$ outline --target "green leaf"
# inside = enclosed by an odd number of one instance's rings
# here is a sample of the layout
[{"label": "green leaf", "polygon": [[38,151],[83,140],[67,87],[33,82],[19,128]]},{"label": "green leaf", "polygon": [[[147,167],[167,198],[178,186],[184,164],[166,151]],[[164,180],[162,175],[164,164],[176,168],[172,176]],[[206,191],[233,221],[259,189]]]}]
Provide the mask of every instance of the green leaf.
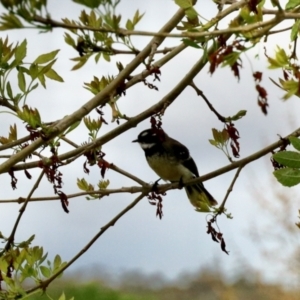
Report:
[{"label": "green leaf", "polygon": [[29,73],[32,79],[33,80],[37,78],[39,71],[37,64],[33,63],[34,64],[31,64],[29,69]]},{"label": "green leaf", "polygon": [[38,87],[39,84],[37,82],[35,85],[31,86],[30,90],[27,92],[30,92]]},{"label": "green leaf", "polygon": [[175,0],[175,3],[180,7],[184,9],[190,8],[192,5],[192,1],[190,0]]},{"label": "green leaf", "polygon": [[134,17],[133,18],[133,25],[135,25],[141,20],[144,15],[145,14],[140,15],[139,12],[139,11],[138,9],[135,13]]},{"label": "green leaf", "polygon": [[39,56],[35,59],[34,63],[39,64],[43,64],[48,62],[52,60],[56,57],[57,53],[61,50],[57,49],[59,50],[55,50],[51,52],[44,54],[43,54]]},{"label": "green leaf", "polygon": [[65,33],[65,35],[64,39],[67,44],[75,48],[76,48],[76,44],[73,38],[67,33]]},{"label": "green leaf", "polygon": [[289,187],[296,185],[300,183],[300,170],[296,169],[288,168],[282,168],[284,169],[275,170],[273,173],[277,180],[283,185]]},{"label": "green leaf", "polygon": [[72,69],[70,70],[76,70],[80,68],[86,63],[90,56],[88,55],[86,55],[81,57],[77,57],[73,59],[70,60],[77,61],[78,61],[78,63],[74,65]]},{"label": "green leaf", "polygon": [[50,79],[55,80],[60,82],[64,82],[63,78],[59,75],[58,75],[56,71],[52,69],[49,70],[49,71],[45,73],[45,76],[49,78]]},{"label": "green leaf", "polygon": [[107,61],[110,62],[110,55],[104,52],[103,54],[103,58]]},{"label": "green leaf", "polygon": [[7,94],[10,100],[11,99],[12,100],[13,99],[13,95],[11,86],[9,80],[6,85],[6,88]]},{"label": "green leaf", "polygon": [[19,19],[14,13],[9,13],[11,14],[2,14],[0,18],[0,30],[5,30],[9,29],[22,28],[23,26],[23,25]]},{"label": "green leaf", "polygon": [[58,300],[66,300],[65,294],[63,293],[62,293]]},{"label": "green leaf", "polygon": [[39,74],[38,77],[38,79],[44,88],[46,89],[46,87],[45,76],[43,74]]},{"label": "green leaf", "polygon": [[295,8],[296,7],[300,5],[300,0],[289,0],[285,7],[286,10],[290,10]]},{"label": "green leaf", "polygon": [[214,146],[218,146],[220,144],[216,141],[211,139],[209,139],[210,144]]},{"label": "green leaf", "polygon": [[54,59],[54,60],[50,62],[46,65],[40,68],[39,69],[39,74],[43,74],[43,75],[49,71],[49,69],[50,71],[52,67],[56,61],[56,59]]},{"label": "green leaf", "polygon": [[[218,144],[225,145],[229,138],[228,132],[224,129],[221,131],[218,130],[214,128],[212,128],[212,131],[214,139],[217,143]],[[211,144],[213,144],[212,142]]]},{"label": "green leaf", "polygon": [[128,19],[126,23],[126,29],[129,30],[134,30],[134,26],[131,20]]},{"label": "green leaf", "polygon": [[273,157],[277,162],[285,166],[293,168],[300,168],[300,154],[299,152],[291,151],[283,151],[274,154]]},{"label": "green leaf", "polygon": [[18,85],[21,91],[24,93],[26,92],[26,84],[25,77],[23,72],[19,70],[18,75]]},{"label": "green leaf", "polygon": [[290,37],[291,41],[294,41],[296,38],[299,32],[299,30],[300,20],[297,20],[292,27]]},{"label": "green leaf", "polygon": [[16,48],[15,55],[15,59],[17,64],[18,64],[26,57],[27,49],[27,43],[26,39]]},{"label": "green leaf", "polygon": [[72,124],[64,134],[65,135],[66,135],[72,131],[80,125],[81,121],[81,120],[78,121]]},{"label": "green leaf", "polygon": [[291,137],[290,135],[289,140],[294,148],[299,151],[300,151],[300,139],[296,137],[292,136]]},{"label": "green leaf", "polygon": [[95,57],[95,61],[97,64],[101,56],[101,52],[98,52]]},{"label": "green leaf", "polygon": [[40,266],[40,270],[42,274],[45,278],[49,278],[51,276],[51,272],[50,268],[49,268],[45,266]]},{"label": "green leaf", "polygon": [[93,9],[94,8],[100,7],[99,6],[103,0],[73,0],[73,2],[83,5],[87,6],[88,7]]},{"label": "green leaf", "polygon": [[194,7],[191,7],[187,9],[186,8],[185,13],[190,22],[190,20],[193,20],[193,22],[196,18],[196,24],[194,25],[198,25],[199,23],[198,18],[198,14],[196,10],[195,11]]},{"label": "green leaf", "polygon": [[240,110],[238,113],[231,117],[227,117],[226,120],[229,121],[236,121],[240,119],[246,115],[247,111],[245,110]]},{"label": "green leaf", "polygon": [[58,255],[56,255],[54,259],[54,261],[53,265],[54,269],[57,269],[61,266],[62,262],[61,257]]},{"label": "green leaf", "polygon": [[195,42],[189,39],[182,39],[182,41],[185,45],[190,46],[194,48],[200,49],[201,47]]}]

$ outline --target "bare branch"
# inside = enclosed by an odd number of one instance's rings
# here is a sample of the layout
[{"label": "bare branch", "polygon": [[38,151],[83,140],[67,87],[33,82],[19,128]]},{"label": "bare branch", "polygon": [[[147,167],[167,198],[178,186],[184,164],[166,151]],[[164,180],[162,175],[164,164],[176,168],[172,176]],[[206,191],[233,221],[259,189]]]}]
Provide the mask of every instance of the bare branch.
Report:
[{"label": "bare branch", "polygon": [[219,210],[218,214],[222,214],[224,211],[225,205],[230,193],[232,192],[233,188],[234,185],[241,171],[244,166],[245,165],[240,165],[236,172],[234,177],[228,189],[223,201],[222,202],[218,209]]},{"label": "bare branch", "polygon": [[191,87],[196,91],[197,95],[202,97],[210,109],[217,117],[220,121],[224,123],[226,122],[226,118],[224,117],[216,111],[212,104],[209,102],[208,98],[204,95],[203,91],[198,88],[193,81],[190,84]]},{"label": "bare branch", "polygon": [[27,136],[26,136],[22,138],[12,142],[1,145],[0,146],[0,151],[1,151],[12,148],[16,146],[18,146],[30,140],[30,135],[29,135]]},{"label": "bare branch", "polygon": [[[284,144],[284,140],[288,139],[291,136],[300,136],[300,127],[297,130],[262,149],[240,160],[234,162],[228,165],[200,177],[189,180],[182,183],[173,183],[158,185],[157,188],[157,192],[161,194],[169,190],[174,189],[182,188],[184,186],[192,185],[196,183],[203,182],[221,175],[238,168],[242,168],[248,164],[268,154],[270,154],[275,150]],[[71,198],[89,194],[98,193],[102,195],[106,195],[112,193],[116,193],[127,192],[131,193],[142,192],[148,193],[151,189],[153,187],[149,184],[143,187],[125,187],[120,189],[110,190],[101,190],[97,191],[80,193],[68,195],[68,198]],[[30,201],[56,200],[58,200],[58,197],[42,197],[34,198]],[[12,200],[1,200],[2,203],[16,202],[20,202],[22,198]]]}]

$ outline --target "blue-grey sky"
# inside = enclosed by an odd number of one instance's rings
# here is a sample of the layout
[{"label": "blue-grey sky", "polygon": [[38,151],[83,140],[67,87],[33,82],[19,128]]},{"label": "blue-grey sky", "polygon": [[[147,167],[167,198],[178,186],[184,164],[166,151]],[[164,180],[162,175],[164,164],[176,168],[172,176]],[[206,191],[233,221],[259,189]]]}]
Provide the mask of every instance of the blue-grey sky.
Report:
[{"label": "blue-grey sky", "polygon": [[[206,233],[206,215],[195,212],[182,190],[169,191],[163,202],[164,217],[161,221],[155,217],[155,208],[145,199],[129,212],[102,236],[87,253],[71,267],[70,271],[83,267],[99,265],[114,271],[137,269],[147,272],[161,272],[170,279],[185,271],[194,271],[205,266],[220,266],[230,275],[241,272],[248,267],[258,269],[265,278],[277,278],[274,272],[280,270],[280,266],[266,260],[250,233],[267,224],[266,213],[257,203],[262,196],[276,202],[275,188],[289,196],[293,208],[292,215],[287,221],[293,224],[297,221],[297,212],[300,202],[296,196],[299,187],[289,189],[281,187],[274,178],[268,156],[247,166],[242,172],[229,198],[227,208],[234,215],[233,219],[219,218],[219,226],[224,235],[230,255],[224,254]],[[271,83],[268,76],[276,80],[281,73],[268,70],[263,48],[267,47],[269,55],[273,55],[278,38],[270,37],[267,44],[261,43],[243,59],[243,66],[239,83],[228,68],[218,69],[212,77],[206,68],[195,78],[195,82],[210,100],[218,111],[225,116],[233,115],[242,109],[247,110],[247,116],[235,123],[240,133],[241,159],[278,139],[278,134],[284,136],[299,126],[297,119],[299,108],[299,99],[293,98],[285,102],[281,100],[283,92]],[[106,197],[100,200],[88,201],[83,198],[70,199],[69,214],[64,213],[58,201],[30,203],[22,220],[15,240],[22,240],[36,233],[34,244],[42,245],[52,258],[58,252],[65,261],[71,259],[98,231],[105,224],[134,199],[135,195],[125,194]],[[110,64],[102,60],[97,65],[92,58],[81,70],[69,72],[74,63],[69,59],[77,56],[76,51],[64,43],[63,30],[57,29],[45,34],[32,30],[17,30],[0,33],[0,38],[9,35],[10,41],[22,41],[25,37],[28,42],[28,63],[40,54],[61,48],[58,60],[54,68],[64,79],[64,83],[47,81],[47,90],[41,88],[28,97],[28,104],[39,109],[42,118],[47,121],[56,120],[76,110],[93,96],[83,88],[83,83],[91,81],[94,76],[117,75],[115,63]],[[187,146],[196,162],[201,176],[229,164],[222,152],[211,146],[208,141],[212,136],[211,127],[222,129],[222,125],[191,88],[187,88],[167,111],[163,119],[163,127],[167,133]],[[131,117],[158,101],[177,84],[202,54],[200,50],[189,48],[162,69],[161,82],[155,82],[160,91],[151,90],[140,84],[130,89],[118,102],[121,112]],[[149,182],[153,182],[158,178],[147,165],[142,150],[130,142],[143,130],[150,126],[148,119],[102,147],[107,160]],[[156,31],[176,12],[177,8],[173,1],[162,1],[122,0],[117,12],[122,13],[124,20],[134,14],[134,8],[146,13],[137,29]],[[96,184],[101,177],[98,167],[92,167],[90,175],[83,174],[83,157],[63,170],[63,192],[68,193],[77,193],[76,179],[84,177],[89,183]],[[18,179],[17,190],[11,191],[10,179],[7,174],[1,175],[1,199],[24,197],[28,194],[39,171],[30,170],[34,178],[29,182],[21,172],[16,174]],[[49,11],[52,17],[58,20],[62,17],[75,18],[83,7],[68,1],[62,1],[58,6],[56,1],[49,0]],[[268,116],[264,116],[257,105],[257,95],[252,75],[252,70],[264,72],[262,85],[268,92],[269,109]],[[207,188],[221,203],[234,175],[234,171],[205,182]],[[19,206],[5,204],[0,211],[0,230],[8,236],[17,216]],[[135,183],[110,170],[106,174],[112,188],[135,185]],[[10,124],[17,121],[10,114],[0,114],[0,135],[6,135]],[[208,0],[205,5],[198,3],[196,7],[202,16],[209,18],[215,14],[215,8]],[[79,144],[86,140],[87,131],[83,125],[69,137]],[[54,195],[50,184],[44,179],[34,196]],[[136,46],[140,49],[151,39],[135,37]],[[130,60],[130,56],[116,56],[111,61],[121,61],[125,66]],[[293,246],[284,245],[285,251],[277,253],[279,262]],[[110,122],[101,132],[107,132],[119,125]],[[179,39],[165,41],[164,46],[177,45]],[[110,111],[107,107],[105,118],[110,121]],[[267,246],[271,250],[276,248],[270,242]],[[17,82],[12,80],[13,87],[17,88]],[[25,131],[20,131],[19,136],[26,135]],[[281,42],[289,37],[281,36]]]}]

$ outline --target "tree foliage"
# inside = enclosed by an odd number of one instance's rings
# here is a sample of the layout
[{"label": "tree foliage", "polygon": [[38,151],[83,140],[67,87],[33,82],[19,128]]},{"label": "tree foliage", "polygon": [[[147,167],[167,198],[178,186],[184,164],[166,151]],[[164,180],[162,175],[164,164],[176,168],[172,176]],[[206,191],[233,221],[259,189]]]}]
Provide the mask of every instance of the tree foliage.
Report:
[{"label": "tree foliage", "polygon": [[[11,188],[16,189],[18,182],[17,173],[22,170],[28,179],[34,182],[28,195],[20,198],[16,202],[23,204],[9,236],[0,235],[4,245],[0,254],[0,294],[3,299],[16,299],[39,290],[45,291],[48,285],[81,256],[99,237],[143,198],[148,197],[150,203],[157,206],[157,216],[162,217],[162,199],[166,191],[221,175],[231,170],[238,169],[220,207],[211,210],[212,217],[208,222],[208,232],[214,241],[219,242],[223,251],[227,252],[223,234],[214,226],[219,215],[231,216],[226,210],[226,202],[242,168],[259,158],[273,153],[272,162],[275,169],[274,174],[280,183],[286,186],[292,186],[300,183],[300,142],[298,138],[300,129],[247,157],[233,161],[240,156],[238,121],[246,116],[246,110],[237,111],[231,116],[224,116],[218,112],[210,101],[194,82],[194,78],[208,65],[210,74],[214,74],[221,66],[232,70],[233,80],[240,80],[243,59],[270,36],[285,32],[290,36],[290,44],[278,46],[271,55],[265,49],[265,57],[270,69],[281,69],[282,77],[277,80],[272,79],[273,83],[282,90],[284,101],[293,96],[300,97],[300,74],[296,48],[299,34],[300,0],[289,0],[284,5],[279,1],[272,0],[270,9],[264,0],[216,0],[214,14],[207,20],[197,11],[201,5],[192,0],[174,0],[179,10],[156,32],[137,30],[140,20],[146,16],[138,10],[133,11],[132,18],[125,20],[118,12],[119,0],[73,0],[83,8],[77,19],[63,18],[60,22],[47,10],[47,0],[0,0],[5,11],[0,15],[0,30],[7,32],[7,36],[0,39],[0,103],[2,111],[13,116],[9,132],[0,138],[0,150],[10,154],[1,156],[0,174],[9,174],[11,181]],[[164,113],[187,87],[193,88],[196,94],[202,98],[221,124],[222,130],[212,128],[211,145],[223,151],[229,161],[228,165],[205,176],[185,182],[159,185],[155,188],[134,175],[107,161],[102,146],[146,119],[150,119],[151,127],[162,128]],[[85,195],[90,200],[117,193],[138,193],[136,199],[104,226],[70,262],[63,262],[58,254],[53,262],[49,261],[42,247],[30,246],[34,236],[25,241],[15,242],[15,236],[19,223],[43,176],[53,185],[54,198],[60,201],[64,212],[69,213],[69,198]],[[43,120],[38,107],[33,107],[31,103],[36,89],[45,88],[50,79],[62,84],[64,75],[55,71],[55,64],[60,55],[59,49],[51,49],[46,53],[42,53],[30,62],[27,58],[27,42],[26,38],[14,44],[9,41],[9,30],[31,28],[47,34],[57,28],[65,29],[64,40],[67,47],[72,47],[77,56],[72,58],[74,71],[84,67],[88,61],[94,60],[95,65],[101,60],[110,62],[112,56],[129,55],[133,58],[125,67],[121,60],[116,63],[118,71],[115,75],[103,74],[96,76],[89,82],[83,82],[84,88],[92,93],[93,97],[82,106],[50,122]],[[137,84],[143,85],[146,93],[148,89],[156,90],[164,67],[189,46],[199,50],[199,57],[191,68],[165,97],[135,116],[130,117],[120,111],[117,101],[126,101],[126,91]],[[77,179],[78,193],[66,194],[62,188],[64,167],[81,157],[85,157],[82,173],[89,173],[91,167],[99,167],[103,178],[95,186],[82,177]],[[262,84],[263,73],[253,69],[253,81],[257,96],[257,106],[266,116],[269,108],[267,91]],[[110,181],[104,177],[108,168],[134,181],[138,186],[114,189],[109,188]],[[107,122],[103,107],[110,107],[114,128],[104,135],[100,130]],[[85,126],[89,134],[74,141],[67,136],[80,126]],[[133,37],[149,37],[149,41],[142,50],[136,46]],[[175,39],[177,43],[174,47],[162,48],[161,44],[167,39]],[[39,178],[31,178],[30,169],[40,169]],[[63,152],[60,148],[65,143],[72,146],[74,150]],[[23,283],[30,278],[34,284],[28,290]],[[20,137],[18,133],[25,128],[29,134]],[[138,67],[142,68],[141,72],[135,73]],[[286,151],[290,144],[294,149]],[[230,20],[224,27],[224,20]],[[92,112],[97,113],[95,118]]]}]

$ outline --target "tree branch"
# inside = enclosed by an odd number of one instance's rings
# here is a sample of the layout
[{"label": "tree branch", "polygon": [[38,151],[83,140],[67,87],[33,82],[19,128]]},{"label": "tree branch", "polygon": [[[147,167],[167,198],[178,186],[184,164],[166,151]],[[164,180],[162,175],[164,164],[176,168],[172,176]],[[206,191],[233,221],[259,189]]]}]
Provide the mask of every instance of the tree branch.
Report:
[{"label": "tree branch", "polygon": [[[35,190],[37,189],[43,177],[44,173],[44,171],[43,170],[40,174],[40,175],[32,188],[25,201],[21,208],[20,208],[18,217],[17,218],[15,224],[11,233],[3,250],[2,253],[9,250],[14,241],[15,234],[18,226],[20,222],[22,216],[26,209],[28,203]],[[0,255],[1,257],[1,253]]]},{"label": "tree branch", "polygon": [[[293,132],[285,137],[252,154],[240,160],[234,162],[230,164],[205,175],[184,182],[163,184],[157,186],[157,192],[162,194],[169,190],[174,189],[182,188],[183,186],[194,185],[192,184],[203,182],[221,175],[231,171],[238,168],[242,168],[248,164],[270,153],[278,148],[284,144],[284,140],[288,139],[291,136],[300,136],[300,128],[299,128]],[[110,190],[97,191],[72,194],[68,196],[69,198],[96,193],[103,195],[110,193],[117,193],[126,192],[133,193],[142,192],[147,193],[151,191],[152,186],[148,184],[144,187],[125,187],[120,189]],[[34,198],[30,201],[56,200],[59,198],[56,197],[42,197]],[[21,198],[13,200],[5,200],[1,201],[2,203],[17,202]]]},{"label": "tree branch", "polygon": [[[76,122],[80,120],[98,106],[103,106],[109,99],[109,98],[122,83],[144,60],[150,53],[152,48],[153,43],[160,45],[164,39],[163,37],[154,37],[142,51],[119,73],[117,77],[98,94],[76,111],[60,120],[60,121],[48,128],[46,140],[54,138]],[[0,165],[0,174],[6,172],[19,162],[45,143],[45,138],[39,138],[30,145],[22,150]],[[168,32],[172,30],[185,15],[183,9],[179,9],[175,14],[162,28],[159,32]]]},{"label": "tree branch", "polygon": [[244,166],[245,165],[240,165],[238,168],[236,173],[228,189],[223,201],[222,202],[218,209],[218,214],[222,214],[224,211],[225,205],[230,193],[232,192],[233,188],[234,185],[241,171]]},{"label": "tree branch", "polygon": [[[191,69],[175,87],[165,96],[158,102],[149,108],[145,110],[141,113],[131,118],[125,123],[120,125],[116,128],[112,130],[104,135],[85,145],[58,156],[61,161],[68,159],[74,156],[78,156],[82,154],[87,151],[91,150],[103,145],[116,137],[131,128],[134,127],[141,122],[154,114],[166,109],[182,92],[193,80],[196,75],[201,71],[206,64],[208,60],[209,55],[215,51],[216,47],[218,47],[218,43],[212,46],[207,50],[207,55],[201,57],[194,65]],[[14,171],[33,168],[38,166],[39,162],[35,162],[15,165],[14,163],[11,167]],[[226,35],[223,40],[225,41],[230,38],[230,35]],[[0,174],[6,171],[1,171],[1,164],[0,167]],[[27,149],[27,146],[23,151]]]}]

